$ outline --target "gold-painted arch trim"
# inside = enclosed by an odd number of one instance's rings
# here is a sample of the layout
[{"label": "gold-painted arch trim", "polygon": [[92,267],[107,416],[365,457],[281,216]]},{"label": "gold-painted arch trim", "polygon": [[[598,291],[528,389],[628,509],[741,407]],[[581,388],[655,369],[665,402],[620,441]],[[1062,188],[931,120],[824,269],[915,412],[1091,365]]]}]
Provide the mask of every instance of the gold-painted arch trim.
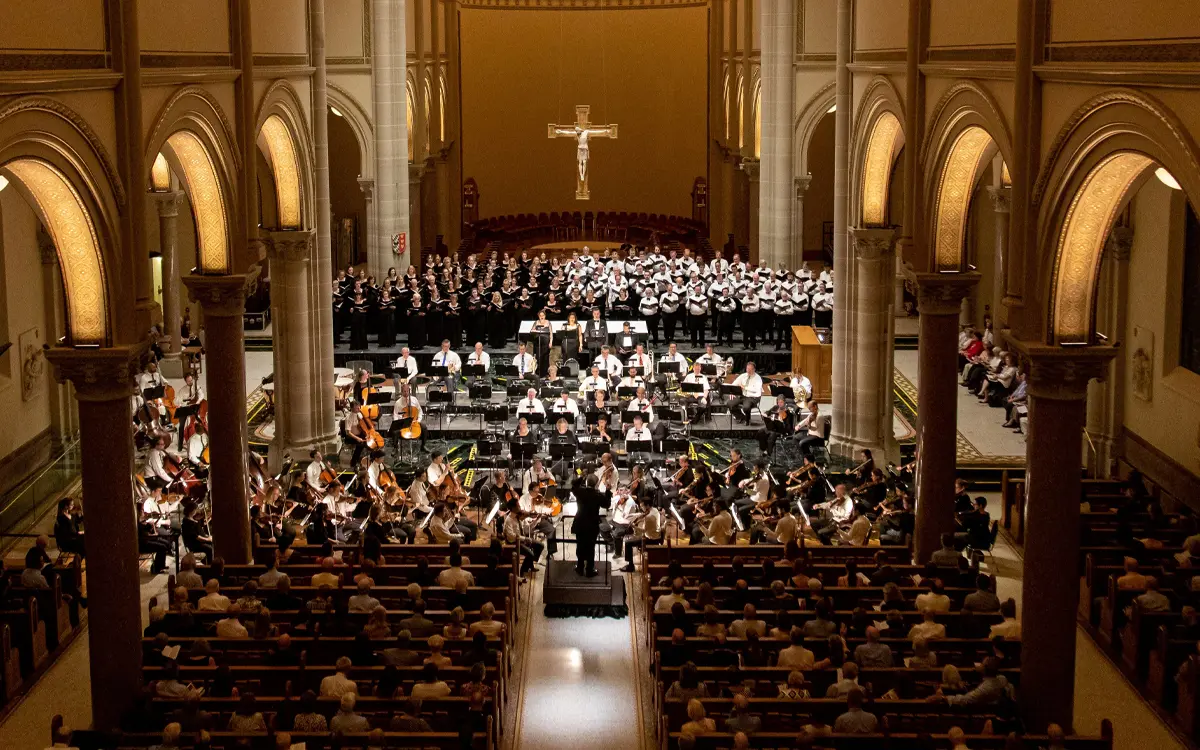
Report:
[{"label": "gold-painted arch trim", "polygon": [[230,259],[227,224],[227,211],[214,164],[206,148],[196,135],[186,130],[179,130],[166,140],[179,162],[197,226],[199,266],[203,273],[225,274],[230,272]]},{"label": "gold-painted arch trim", "polygon": [[101,346],[105,344],[108,314],[105,290],[105,276],[96,229],[77,191],[58,169],[46,162],[30,158],[21,158],[7,164],[6,168],[25,187],[54,242],[62,273],[68,312],[68,327],[71,345]]},{"label": "gold-painted arch trim", "polygon": [[939,180],[936,205],[936,217],[935,256],[938,271],[950,272],[963,270],[963,253],[965,229],[972,196],[984,155],[993,143],[991,136],[982,127],[972,126],[963,130],[956,138],[951,147]]},{"label": "gold-painted arch trim", "polygon": [[151,183],[153,191],[162,192],[170,191],[170,168],[164,155],[160,152],[156,156],[151,169]]},{"label": "gold-painted arch trim", "polygon": [[1155,162],[1148,156],[1134,152],[1120,152],[1107,157],[1089,173],[1071,201],[1059,235],[1054,283],[1054,313],[1053,326],[1055,341],[1060,344],[1091,344],[1096,278],[1106,239],[1132,185]]},{"label": "gold-painted arch trim", "polygon": [[891,170],[895,160],[898,137],[901,131],[901,122],[892,112],[883,112],[875,121],[869,138],[863,170],[862,193],[863,198],[862,221],[868,226],[885,224],[887,218],[888,196],[891,177]]},{"label": "gold-painted arch trim", "polygon": [[295,143],[289,130],[282,118],[277,115],[271,115],[263,122],[262,131],[274,175],[280,228],[292,230],[301,228],[301,207],[300,168]]}]

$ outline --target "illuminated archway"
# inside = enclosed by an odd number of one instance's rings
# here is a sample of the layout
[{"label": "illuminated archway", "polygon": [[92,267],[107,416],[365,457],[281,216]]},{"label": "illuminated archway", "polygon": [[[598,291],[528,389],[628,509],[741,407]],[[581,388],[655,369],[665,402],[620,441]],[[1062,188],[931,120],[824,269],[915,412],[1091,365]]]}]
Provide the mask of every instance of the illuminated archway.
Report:
[{"label": "illuminated archway", "polygon": [[166,142],[176,160],[194,215],[198,237],[198,262],[200,270],[205,273],[222,274],[231,272],[229,242],[228,211],[213,161],[207,150],[196,134],[189,130],[180,130],[169,137]]},{"label": "illuminated archway", "polygon": [[862,197],[862,210],[861,219],[864,225],[873,226],[886,224],[888,218],[887,214],[891,171],[898,153],[902,130],[899,119],[891,112],[885,111],[878,116],[873,124],[867,144],[862,173],[861,193]]},{"label": "illuminated archway", "polygon": [[977,126],[970,126],[959,133],[950,148],[939,177],[935,199],[935,228],[934,245],[935,267],[938,272],[955,272],[965,270],[964,242],[967,219],[973,193],[981,170],[994,146],[993,140],[986,130]]},{"label": "illuminated archway", "polygon": [[301,195],[301,179],[300,166],[295,143],[287,126],[279,115],[271,115],[264,122],[261,129],[262,138],[275,181],[279,224],[281,229],[298,229],[302,227]]}]

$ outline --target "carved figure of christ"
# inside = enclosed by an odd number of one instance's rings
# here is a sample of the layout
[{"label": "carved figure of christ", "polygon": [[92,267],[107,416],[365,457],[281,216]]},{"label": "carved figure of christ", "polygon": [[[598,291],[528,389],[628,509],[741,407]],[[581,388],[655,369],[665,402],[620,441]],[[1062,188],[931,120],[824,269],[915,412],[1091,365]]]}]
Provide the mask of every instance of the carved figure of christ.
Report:
[{"label": "carved figure of christ", "polygon": [[548,137],[552,139],[567,137],[574,138],[577,143],[577,183],[576,196],[577,200],[588,200],[590,196],[588,183],[589,141],[592,137],[617,139],[619,127],[615,124],[596,126],[591,125],[589,121],[590,105],[576,105],[576,122],[570,125],[548,124]]}]

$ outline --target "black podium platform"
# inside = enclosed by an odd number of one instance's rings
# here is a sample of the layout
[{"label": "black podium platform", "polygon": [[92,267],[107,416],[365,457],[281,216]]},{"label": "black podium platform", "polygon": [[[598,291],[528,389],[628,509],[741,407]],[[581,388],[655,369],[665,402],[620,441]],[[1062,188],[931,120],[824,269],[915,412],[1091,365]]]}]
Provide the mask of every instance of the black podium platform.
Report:
[{"label": "black podium platform", "polygon": [[545,614],[550,617],[590,616],[595,617],[623,617],[627,615],[625,576],[613,568],[608,561],[597,561],[596,566],[597,575],[593,577],[580,576],[575,571],[575,562],[568,560],[549,560],[545,572],[543,586],[543,599],[545,606]]}]

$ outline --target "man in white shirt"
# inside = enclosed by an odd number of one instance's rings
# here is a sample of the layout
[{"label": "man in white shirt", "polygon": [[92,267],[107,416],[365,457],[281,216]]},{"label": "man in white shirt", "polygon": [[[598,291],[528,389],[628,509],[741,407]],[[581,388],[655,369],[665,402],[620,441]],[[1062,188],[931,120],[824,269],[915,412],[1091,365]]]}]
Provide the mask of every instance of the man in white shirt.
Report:
[{"label": "man in white shirt", "polygon": [[168,442],[166,438],[160,438],[158,442],[147,452],[147,461],[146,470],[147,476],[152,476],[160,480],[166,484],[172,482],[174,478],[171,473],[167,470],[166,465],[167,456],[166,449]]},{"label": "man in white shirt", "polygon": [[579,407],[575,399],[570,396],[568,391],[565,388],[562,393],[553,403],[550,410],[557,415],[569,414],[572,422],[578,417],[579,411]]},{"label": "man in white shirt", "polygon": [[403,377],[406,381],[411,383],[415,377],[419,374],[419,370],[416,359],[411,356],[410,350],[407,346],[402,348],[401,355],[393,364],[393,368],[398,371],[399,377]]},{"label": "man in white shirt", "polygon": [[202,425],[198,421],[195,425],[192,435],[188,438],[187,447],[187,459],[193,466],[202,467],[208,465],[204,458],[204,452],[209,444],[209,436]]},{"label": "man in white shirt", "polygon": [[647,377],[653,377],[653,360],[645,353],[643,344],[639,343],[635,347],[635,352],[629,359],[627,364],[631,368],[636,368],[638,372]]},{"label": "man in white shirt", "polygon": [[423,413],[422,409],[417,398],[411,394],[410,388],[408,383],[404,382],[393,406],[393,420],[398,420],[407,416],[406,412],[411,409],[415,409],[415,414],[414,421],[421,421]]},{"label": "man in white shirt", "polygon": [[649,496],[643,496],[639,502],[639,509],[637,513],[631,515],[628,519],[633,525],[633,534],[624,540],[624,552],[626,563],[622,572],[633,572],[633,548],[638,547],[644,548],[646,545],[662,543],[662,522],[660,510],[652,504]]},{"label": "man in white shirt", "polygon": [[490,355],[484,351],[482,342],[478,342],[474,344],[474,349],[468,357],[467,365],[482,365],[484,369],[485,374],[490,373]]},{"label": "man in white shirt", "polygon": [[517,408],[517,415],[536,414],[545,415],[545,407],[537,397],[537,393],[536,389],[530,388],[527,392],[527,397],[519,402]]},{"label": "man in white shirt", "polygon": [[608,383],[607,379],[599,375],[599,364],[593,364],[591,368],[591,374],[582,380],[580,386],[580,396],[585,398],[595,390],[599,390],[608,391]]},{"label": "man in white shirt", "polygon": [[513,366],[517,368],[519,378],[523,379],[528,376],[532,376],[536,373],[537,367],[537,363],[536,358],[527,353],[526,343],[520,343],[518,349],[518,354],[514,356],[512,362]]},{"label": "man in white shirt", "polygon": [[164,385],[165,381],[158,369],[157,363],[151,361],[147,366],[146,370],[138,376],[138,381],[139,391],[143,391]]},{"label": "man in white shirt", "polygon": [[616,356],[612,355],[608,346],[604,345],[601,349],[601,354],[596,359],[594,363],[600,367],[600,369],[606,371],[608,379],[614,383],[620,379],[622,372],[622,366],[620,361]]},{"label": "man in white shirt", "polygon": [[457,385],[458,376],[462,368],[461,358],[457,353],[450,350],[450,342],[447,338],[441,342],[441,350],[433,356],[432,365],[436,367],[446,367],[448,371],[447,377],[443,381],[448,393],[453,393]]},{"label": "man in white shirt", "polygon": [[635,397],[629,402],[627,410],[639,412],[644,417],[644,421],[648,424],[654,422],[653,409],[650,400],[647,396],[646,390],[644,386],[638,386]]},{"label": "man in white shirt", "polygon": [[660,358],[660,363],[664,363],[671,362],[678,363],[679,368],[678,375],[685,375],[687,368],[687,362],[686,357],[678,352],[676,344],[672,342],[669,345],[668,352]]},{"label": "man in white shirt", "polygon": [[633,419],[633,424],[627,431],[625,435],[626,442],[651,442],[651,433],[648,427],[645,426],[645,423],[641,414],[636,414]]},{"label": "man in white shirt", "polygon": [[715,354],[712,343],[705,346],[705,353],[696,359],[696,363],[703,365],[712,365],[718,368],[718,375],[721,374],[720,369],[723,365],[724,361],[720,356]]},{"label": "man in white shirt", "polygon": [[334,482],[327,485],[328,494],[323,497],[323,501],[328,511],[326,515],[327,518],[347,517],[351,515],[356,504],[349,500],[343,493],[344,489],[342,484],[338,482]]},{"label": "man in white shirt", "polygon": [[306,469],[305,474],[305,479],[308,486],[318,492],[324,492],[326,483],[320,476],[328,467],[324,460],[324,457],[319,450],[315,449],[310,452],[310,463]]},{"label": "man in white shirt", "polygon": [[636,389],[644,386],[645,382],[643,378],[636,368],[630,367],[626,372],[626,376],[622,378],[618,384],[618,388],[632,388]]},{"label": "man in white shirt", "polygon": [[838,484],[835,488],[835,497],[829,501],[815,505],[814,509],[828,511],[823,521],[814,522],[813,527],[816,534],[821,538],[822,542],[827,544],[841,526],[849,524],[852,518],[854,510],[853,499],[848,495],[844,484]]},{"label": "man in white shirt", "polygon": [[376,451],[371,454],[371,461],[368,467],[367,475],[369,487],[381,496],[383,495],[383,489],[380,485],[380,478],[383,474],[386,468],[384,461],[386,454],[382,451]]},{"label": "man in white shirt", "polygon": [[747,425],[751,424],[750,408],[758,406],[762,396],[763,388],[762,378],[757,374],[754,363],[747,363],[745,372],[734,380],[733,385],[740,387],[742,391],[742,395],[732,410],[735,415],[740,415],[740,421]]}]

